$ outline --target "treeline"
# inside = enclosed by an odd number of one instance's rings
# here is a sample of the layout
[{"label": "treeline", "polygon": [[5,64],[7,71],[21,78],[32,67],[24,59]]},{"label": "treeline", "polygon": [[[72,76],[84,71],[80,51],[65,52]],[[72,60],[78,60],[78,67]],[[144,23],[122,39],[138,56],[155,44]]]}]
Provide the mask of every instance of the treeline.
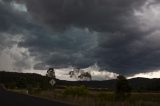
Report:
[{"label": "treeline", "polygon": [[[50,89],[54,89],[54,87],[53,87],[49,84],[50,78],[36,74],[21,73],[9,72],[0,72],[0,84],[2,84],[7,88],[16,89],[14,88],[27,89],[40,89],[45,90]],[[89,88],[98,89],[100,89],[115,90],[116,80],[97,81],[66,81],[58,80],[57,78],[55,87],[64,88],[62,87],[71,86],[76,86],[83,85]],[[132,89],[132,91],[142,92],[147,91],[147,92],[149,91],[154,92],[152,91],[159,92],[160,90],[160,79],[156,79],[138,78],[135,78],[128,80],[130,85]]]},{"label": "treeline", "polygon": [[141,92],[146,91],[151,91],[160,92],[160,78],[149,79],[147,78],[132,78],[134,79],[130,79],[129,82],[134,92],[135,91]]},{"label": "treeline", "polygon": [[0,72],[0,84],[2,84],[7,88],[14,89],[18,88],[19,89],[50,89],[51,87],[49,83],[49,81],[50,79],[44,76],[43,76],[36,74],[23,73],[9,72]]},{"label": "treeline", "polygon": [[[130,86],[131,86],[132,91],[139,92],[160,92],[160,79],[155,79],[139,78],[132,78],[134,79],[129,79],[128,81]],[[60,84],[58,85],[63,85],[74,86],[83,85],[93,88],[97,89],[98,88],[99,90],[103,89],[108,90],[110,91],[115,90],[116,82],[116,80],[108,80],[104,81],[61,81],[57,82]]]}]

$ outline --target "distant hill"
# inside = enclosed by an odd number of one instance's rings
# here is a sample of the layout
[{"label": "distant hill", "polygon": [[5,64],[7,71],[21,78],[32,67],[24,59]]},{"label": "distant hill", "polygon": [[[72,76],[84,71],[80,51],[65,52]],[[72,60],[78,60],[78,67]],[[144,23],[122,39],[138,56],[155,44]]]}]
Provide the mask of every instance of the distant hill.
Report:
[{"label": "distant hill", "polygon": [[[7,72],[0,72],[0,84],[4,84],[7,88],[25,88],[29,89],[33,88],[40,89],[52,89],[52,88],[49,83],[50,78],[36,74],[23,73]],[[112,80],[98,81],[68,81],[58,80],[57,78],[56,83],[56,87],[63,86],[75,86],[84,85],[91,88],[108,88],[110,90],[114,90],[116,82],[116,80]],[[132,79],[128,79],[129,83],[134,91],[140,91],[138,92],[145,91],[160,91],[160,79],[156,79],[138,78],[134,78]]]},{"label": "distant hill", "polygon": [[42,76],[38,74],[22,73],[10,72],[6,72],[2,71],[4,72],[0,72],[0,83],[5,85],[5,87],[10,88],[23,88],[21,89],[25,88],[29,89],[36,88],[47,89],[51,88],[50,84],[48,83],[50,79],[44,76]]}]

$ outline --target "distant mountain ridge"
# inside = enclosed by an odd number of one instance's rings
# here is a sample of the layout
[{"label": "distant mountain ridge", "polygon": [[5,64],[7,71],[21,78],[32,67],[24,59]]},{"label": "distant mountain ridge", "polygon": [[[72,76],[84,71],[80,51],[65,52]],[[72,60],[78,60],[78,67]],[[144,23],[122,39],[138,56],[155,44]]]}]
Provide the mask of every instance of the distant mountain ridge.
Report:
[{"label": "distant mountain ridge", "polygon": [[[50,80],[48,77],[39,75],[39,74],[22,73],[10,72],[0,72],[0,84],[4,84],[6,87],[13,88],[17,87],[18,88],[33,88],[48,89],[52,88],[49,83],[49,79]],[[56,86],[75,86],[84,85],[90,88],[106,88],[110,90],[114,90],[116,82],[116,80],[112,80],[98,81],[67,81],[56,79]],[[128,80],[130,85],[131,85],[133,91],[160,91],[160,78],[151,79],[145,78],[133,78]]]}]

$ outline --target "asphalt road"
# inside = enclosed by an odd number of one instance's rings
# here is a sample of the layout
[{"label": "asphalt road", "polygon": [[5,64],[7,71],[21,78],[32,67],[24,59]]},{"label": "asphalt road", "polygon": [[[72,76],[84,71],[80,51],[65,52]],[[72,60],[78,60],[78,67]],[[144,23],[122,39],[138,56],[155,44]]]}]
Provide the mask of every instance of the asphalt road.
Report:
[{"label": "asphalt road", "polygon": [[1,90],[0,91],[0,106],[72,106],[67,104],[51,101],[39,98],[26,95],[14,93],[12,92]]}]

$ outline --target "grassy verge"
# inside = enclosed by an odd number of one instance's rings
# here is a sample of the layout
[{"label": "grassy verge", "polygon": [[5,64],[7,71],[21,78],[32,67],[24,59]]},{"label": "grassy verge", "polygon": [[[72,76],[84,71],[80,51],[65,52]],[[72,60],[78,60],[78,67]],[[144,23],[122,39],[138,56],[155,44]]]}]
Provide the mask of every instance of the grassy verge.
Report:
[{"label": "grassy verge", "polygon": [[132,93],[131,96],[124,101],[117,101],[116,102],[115,97],[113,92],[101,91],[95,92],[97,91],[90,91],[86,88],[82,86],[78,87],[69,87],[65,89],[56,89],[53,91],[41,91],[40,93],[36,94],[37,96],[44,97],[49,98],[47,99],[58,100],[63,101],[76,104],[80,106],[159,106],[160,104],[160,93]]},{"label": "grassy verge", "polygon": [[[83,86],[78,86],[80,87],[68,87],[65,89],[55,89],[51,91],[51,90],[46,91],[48,90],[43,91],[43,90],[36,92],[32,92],[31,96],[32,95],[40,97],[51,100],[74,104],[80,106],[160,106],[160,93],[148,93],[150,92],[142,93],[132,93],[131,96],[124,101],[117,101],[116,102],[115,97],[113,92],[105,91],[92,91],[87,88]],[[27,91],[23,90],[19,90],[20,92],[24,93]],[[17,91],[18,93],[18,90]]]}]

